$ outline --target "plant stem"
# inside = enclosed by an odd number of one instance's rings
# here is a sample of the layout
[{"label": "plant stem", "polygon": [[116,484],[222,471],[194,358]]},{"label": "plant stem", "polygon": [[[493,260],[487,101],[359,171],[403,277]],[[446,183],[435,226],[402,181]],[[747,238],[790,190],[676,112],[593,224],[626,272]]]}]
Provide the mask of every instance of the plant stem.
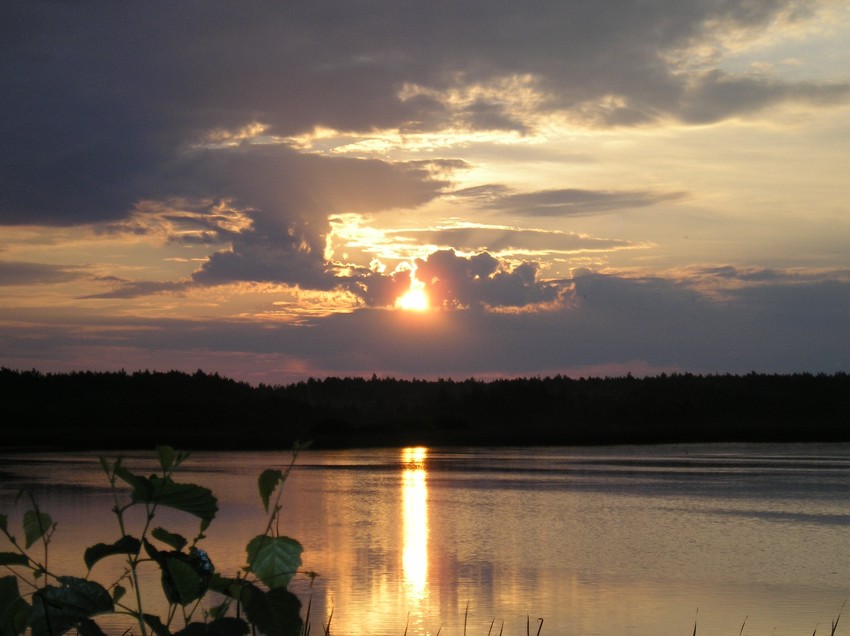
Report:
[{"label": "plant stem", "polygon": [[[128,554],[127,559],[130,572],[132,585],[136,599],[137,610],[136,616],[142,636],[148,636],[147,627],[144,620],[143,613],[143,608],[137,570],[137,566],[140,556]],[[116,515],[122,537],[127,536],[123,515],[128,508],[134,504],[130,503],[122,507],[118,498],[118,494],[115,485],[116,480],[114,466],[113,469],[109,474],[110,485],[115,505],[113,510]]]}]

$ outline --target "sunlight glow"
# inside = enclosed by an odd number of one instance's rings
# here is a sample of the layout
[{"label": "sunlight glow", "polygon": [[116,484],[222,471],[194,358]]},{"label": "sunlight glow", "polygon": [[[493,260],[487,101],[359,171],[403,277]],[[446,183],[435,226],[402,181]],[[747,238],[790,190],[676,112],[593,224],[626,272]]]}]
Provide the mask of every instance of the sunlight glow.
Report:
[{"label": "sunlight glow", "polygon": [[428,569],[428,515],[425,461],[427,454],[427,448],[416,447],[402,449],[403,481],[403,525],[404,531],[403,564],[404,581],[410,601],[417,603],[422,601],[427,597]]},{"label": "sunlight glow", "polygon": [[423,283],[415,277],[415,269],[410,269],[410,289],[396,299],[396,307],[403,310],[412,311],[427,311],[431,305]]}]

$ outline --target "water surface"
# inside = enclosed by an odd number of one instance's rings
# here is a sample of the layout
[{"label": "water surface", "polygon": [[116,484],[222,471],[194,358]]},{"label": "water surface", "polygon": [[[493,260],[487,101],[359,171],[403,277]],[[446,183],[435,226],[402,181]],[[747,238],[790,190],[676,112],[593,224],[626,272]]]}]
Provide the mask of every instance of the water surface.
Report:
[{"label": "water surface", "polygon": [[[304,566],[319,573],[310,590],[307,576],[294,585],[304,600],[311,594],[315,624],[333,614],[331,634],[383,636],[457,634],[486,635],[493,619],[506,636],[526,634],[526,623],[543,619],[542,635],[691,635],[696,620],[699,635],[739,634],[795,634],[827,633],[850,591],[850,445],[704,445],[590,448],[364,450],[302,453],[284,491],[281,531],[304,543]],[[50,554],[51,568],[84,574],[81,553],[89,545],[118,538],[106,482],[95,454],[0,455],[0,506],[16,524],[25,507],[13,502],[18,489],[29,489],[60,524]],[[266,525],[255,482],[262,469],[285,467],[289,453],[193,453],[179,479],[208,486],[219,498],[220,513],[207,533],[206,546],[220,572],[233,575],[245,561],[244,545]],[[196,519],[170,510],[160,524],[190,536],[198,528]],[[127,453],[126,465],[143,474],[157,470],[149,454]],[[99,562],[94,578],[111,576],[120,564]],[[850,634],[850,628],[840,624],[837,634]]]}]

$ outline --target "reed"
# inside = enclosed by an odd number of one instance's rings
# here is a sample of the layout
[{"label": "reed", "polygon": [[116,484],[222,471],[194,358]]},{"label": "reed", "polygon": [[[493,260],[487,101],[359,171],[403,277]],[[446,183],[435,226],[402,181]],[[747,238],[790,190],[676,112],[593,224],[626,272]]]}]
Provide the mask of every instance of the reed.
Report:
[{"label": "reed", "polygon": [[[842,606],[835,619],[831,621],[829,636],[836,636],[838,627],[846,602]],[[464,620],[462,636],[468,636],[468,612],[469,608],[467,603],[464,613]],[[330,625],[333,614],[333,609],[326,625],[323,629],[322,636],[331,636]],[[536,621],[537,628],[534,636],[541,636],[544,619],[539,617]],[[305,619],[304,630],[301,636],[310,636],[310,625],[309,620]],[[526,630],[526,636],[531,636],[532,624],[530,620],[530,616],[527,615]],[[496,618],[493,618],[490,624],[487,632],[487,636],[493,636]],[[744,632],[749,616],[746,616],[739,630],[739,636],[743,636]],[[691,636],[697,636],[698,632],[698,622],[696,619]],[[503,636],[504,625],[504,621],[502,621],[499,628],[498,636]],[[403,636],[407,636],[409,625],[409,616],[404,631]],[[440,626],[434,636],[439,636],[442,630],[442,626]],[[818,631],[816,626],[811,636],[817,636]],[[307,613],[309,616],[310,604],[308,601]]]},{"label": "reed", "polygon": [[[835,619],[831,621],[831,627],[830,636],[835,636],[840,619],[846,604],[845,600]],[[744,630],[749,616],[746,616],[739,631],[739,636],[743,636]],[[697,636],[697,621],[695,620],[693,632],[693,636]],[[817,628],[816,626],[811,636],[817,636]]]}]

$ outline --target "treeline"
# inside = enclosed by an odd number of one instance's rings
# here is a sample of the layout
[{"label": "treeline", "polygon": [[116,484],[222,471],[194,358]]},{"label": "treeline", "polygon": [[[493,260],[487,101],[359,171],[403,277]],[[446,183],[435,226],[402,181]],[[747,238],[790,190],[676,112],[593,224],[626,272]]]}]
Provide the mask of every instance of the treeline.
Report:
[{"label": "treeline", "polygon": [[285,386],[251,385],[206,372],[134,372],[48,374],[2,368],[0,372],[0,417],[4,447],[103,448],[150,448],[161,443],[189,449],[287,449],[296,441],[311,441],[318,448],[416,445],[543,445],[739,441],[850,441],[850,378],[849,374],[721,375],[664,374],[645,378],[626,377],[574,379],[561,376],[490,381],[416,380],[348,378],[313,379]]}]

